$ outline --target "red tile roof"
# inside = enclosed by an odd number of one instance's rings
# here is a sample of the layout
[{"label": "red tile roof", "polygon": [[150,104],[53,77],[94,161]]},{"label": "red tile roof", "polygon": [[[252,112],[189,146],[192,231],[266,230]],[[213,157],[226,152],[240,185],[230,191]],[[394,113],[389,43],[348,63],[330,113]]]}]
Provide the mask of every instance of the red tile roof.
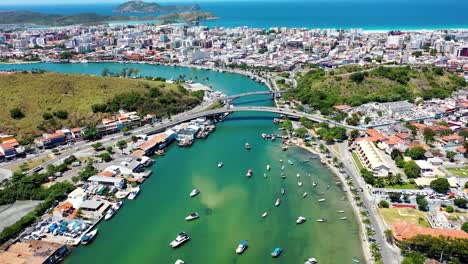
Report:
[{"label": "red tile roof", "polygon": [[427,235],[436,237],[441,236],[453,238],[459,238],[468,239],[468,233],[461,230],[440,229],[438,228],[426,228],[404,222],[397,222],[392,225],[393,236],[397,240],[404,240],[412,238],[418,235]]},{"label": "red tile roof", "polygon": [[370,129],[366,130],[366,132],[369,136],[378,140],[383,140],[387,138],[387,137],[376,130],[374,129]]}]

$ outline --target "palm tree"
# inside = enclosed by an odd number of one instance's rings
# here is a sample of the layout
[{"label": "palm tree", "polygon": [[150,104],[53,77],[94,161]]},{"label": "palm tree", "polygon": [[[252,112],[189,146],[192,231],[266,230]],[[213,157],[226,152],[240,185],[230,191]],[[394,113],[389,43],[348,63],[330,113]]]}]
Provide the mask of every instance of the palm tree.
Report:
[{"label": "palm tree", "polygon": [[374,183],[374,187],[378,188],[382,188],[385,187],[385,183],[383,179],[381,178],[377,178]]}]

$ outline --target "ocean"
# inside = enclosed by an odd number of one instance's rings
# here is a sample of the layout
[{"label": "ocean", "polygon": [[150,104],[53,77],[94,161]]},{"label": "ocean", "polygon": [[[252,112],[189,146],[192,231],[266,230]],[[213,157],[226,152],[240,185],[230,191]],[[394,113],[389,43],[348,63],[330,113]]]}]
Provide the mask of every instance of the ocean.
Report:
[{"label": "ocean", "polygon": [[[246,26],[259,28],[282,27],[332,28],[340,29],[359,28],[367,30],[383,30],[402,29],[406,30],[429,29],[468,28],[468,1],[462,0],[349,0],[297,0],[287,1],[283,0],[271,1],[237,1],[204,1],[198,2],[203,10],[209,11],[220,17],[220,20],[202,22],[208,26],[231,27]],[[0,4],[0,10],[24,10],[57,14],[70,14],[86,12],[94,12],[105,15],[113,15],[112,10],[119,4],[85,4],[49,5],[28,5],[6,6]],[[187,1],[170,4],[189,4],[197,3],[197,1]]]}]

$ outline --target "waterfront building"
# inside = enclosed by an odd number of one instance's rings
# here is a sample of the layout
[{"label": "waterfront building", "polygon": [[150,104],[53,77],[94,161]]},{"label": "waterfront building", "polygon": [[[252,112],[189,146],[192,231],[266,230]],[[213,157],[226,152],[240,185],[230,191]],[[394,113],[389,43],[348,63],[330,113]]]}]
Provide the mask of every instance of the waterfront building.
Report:
[{"label": "waterfront building", "polygon": [[435,228],[426,228],[417,226],[417,225],[404,222],[397,222],[392,225],[392,231],[394,238],[398,241],[400,241],[412,238],[418,235],[427,235],[435,237],[443,236],[449,238],[457,238],[468,239],[468,234],[462,230],[455,230]]},{"label": "waterfront building", "polygon": [[364,165],[373,172],[375,176],[380,176],[384,177],[388,175],[390,168],[386,165],[377,148],[371,141],[366,138],[362,138],[364,139],[359,140],[357,144],[358,148],[358,156]]},{"label": "waterfront building", "polygon": [[93,183],[100,184],[107,186],[113,186],[118,188],[121,189],[125,188],[125,180],[122,178],[113,177],[97,176],[96,175],[89,178],[88,177],[88,181]]}]

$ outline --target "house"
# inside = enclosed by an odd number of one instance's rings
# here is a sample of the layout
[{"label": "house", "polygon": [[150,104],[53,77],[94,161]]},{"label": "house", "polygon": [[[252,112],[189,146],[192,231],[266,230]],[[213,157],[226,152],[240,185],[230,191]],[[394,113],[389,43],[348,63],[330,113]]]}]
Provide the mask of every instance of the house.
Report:
[{"label": "house", "polygon": [[163,149],[164,148],[174,140],[177,136],[177,135],[174,131],[170,130],[166,130],[165,132],[161,133],[155,135],[150,137],[146,142],[145,142],[136,148],[143,151],[144,151],[145,155],[149,156],[153,155],[154,151],[159,149]]},{"label": "house", "polygon": [[87,200],[80,204],[79,208],[86,211],[97,211],[102,207],[103,203],[102,201],[92,200]]},{"label": "house", "polygon": [[43,134],[43,138],[36,139],[36,145],[39,147],[45,148],[45,149],[57,147],[57,146],[66,144],[67,140],[67,136],[64,131],[58,130],[55,133],[51,134]]},{"label": "house", "polygon": [[114,186],[120,189],[126,188],[125,187],[125,181],[123,178],[111,177],[99,176],[95,175],[88,178],[88,181],[93,183],[100,184],[107,186]]},{"label": "house", "polygon": [[48,242],[40,240],[32,240],[24,242],[17,242],[11,245],[4,251],[0,251],[0,263],[5,264],[22,264],[35,263],[54,264],[59,263],[68,252],[67,246],[61,244]]},{"label": "house", "polygon": [[435,171],[433,165],[431,165],[428,161],[424,160],[415,160],[416,165],[417,164],[421,171],[421,175],[424,177],[434,177],[435,175]]},{"label": "house", "polygon": [[4,143],[0,144],[0,152],[4,158],[5,159],[11,159],[15,157],[16,157],[17,153],[15,148],[11,145],[7,143]]},{"label": "house", "polygon": [[426,235],[436,237],[442,236],[450,238],[457,238],[468,239],[468,234],[462,230],[455,230],[435,228],[426,228],[417,226],[417,225],[404,222],[397,222],[392,224],[392,231],[394,238],[398,241],[400,241],[412,238],[418,235]]}]

